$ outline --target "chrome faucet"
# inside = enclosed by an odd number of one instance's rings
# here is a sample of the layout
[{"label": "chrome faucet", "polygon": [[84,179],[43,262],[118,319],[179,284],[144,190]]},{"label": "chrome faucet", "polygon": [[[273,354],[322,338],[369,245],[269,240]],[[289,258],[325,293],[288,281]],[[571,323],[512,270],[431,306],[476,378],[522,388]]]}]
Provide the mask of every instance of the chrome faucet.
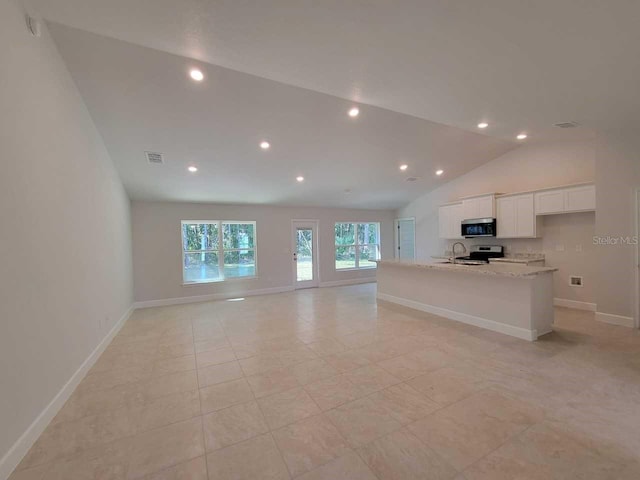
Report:
[{"label": "chrome faucet", "polygon": [[461,242],[455,242],[452,247],[452,263],[455,264],[456,262],[456,247],[457,245],[461,245],[463,249],[462,253],[466,253],[467,251],[466,246]]}]

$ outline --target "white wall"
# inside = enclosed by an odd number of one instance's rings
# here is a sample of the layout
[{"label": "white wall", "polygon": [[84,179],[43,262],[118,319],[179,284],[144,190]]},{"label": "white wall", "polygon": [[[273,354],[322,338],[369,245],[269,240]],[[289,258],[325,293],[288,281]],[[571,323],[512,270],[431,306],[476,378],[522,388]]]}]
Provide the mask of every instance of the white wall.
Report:
[{"label": "white wall", "polygon": [[[597,163],[596,174],[597,202],[596,223],[596,234],[605,237],[621,237],[634,236],[636,220],[635,189],[640,188],[640,140],[637,130],[625,132],[611,132],[601,137],[596,146]],[[613,245],[601,245],[597,247],[598,267],[598,282],[597,295],[598,311],[604,315],[603,320],[617,321],[615,317],[606,318],[607,315],[620,316],[629,323],[637,310],[638,292],[636,281],[637,267],[635,257],[635,246],[619,244]]]},{"label": "white wall", "polygon": [[[141,202],[133,201],[132,208],[135,301],[139,302],[206,295],[246,293],[250,291],[291,287],[292,281],[291,219],[310,219],[319,220],[319,257],[320,279],[323,283],[375,277],[375,270],[345,271],[335,271],[334,264],[335,258],[334,223],[339,222],[361,222],[375,221],[381,223],[381,253],[383,258],[393,258],[393,211],[293,207],[239,206],[159,202]],[[257,222],[257,239],[258,277],[254,279],[236,279],[224,282],[182,286],[181,220],[244,220]]]},{"label": "white wall", "polygon": [[[132,301],[132,284],[130,204],[105,148],[79,95],[44,26],[41,39],[30,36],[26,29],[23,10],[17,0],[0,1],[0,154],[2,170],[0,174],[0,366],[0,479],[7,475],[24,452],[17,441],[67,382],[116,323],[130,308]],[[35,433],[46,425],[38,424],[30,433]]]},{"label": "white wall", "polygon": [[[544,236],[533,245],[533,249],[542,251],[545,255],[546,264],[558,268],[554,275],[554,296],[557,298],[594,304],[597,300],[598,273],[597,250],[592,240],[595,233],[595,212],[583,212],[561,215],[551,215],[543,217],[543,230]],[[569,276],[583,276],[583,287],[569,286]]]},{"label": "white wall", "polygon": [[[416,253],[418,259],[429,260],[432,255],[440,255],[449,250],[453,242],[439,239],[438,232],[438,206],[470,195],[499,192],[508,193],[576,183],[595,181],[595,142],[555,142],[550,143],[526,145],[514,150],[443,185],[437,189],[421,197],[397,212],[399,217],[416,217]],[[554,275],[555,297],[591,303],[595,303],[596,267],[597,261],[589,254],[595,229],[595,217],[593,213],[546,217],[543,221],[543,239],[489,239],[472,239],[463,241],[468,246],[480,243],[502,244],[506,246],[508,253],[527,252],[544,252],[550,265],[561,269]],[[584,276],[585,287],[580,289],[566,286],[570,274]],[[565,248],[564,252],[556,252],[556,246],[562,244]],[[577,252],[575,246],[582,244],[583,252]]]}]

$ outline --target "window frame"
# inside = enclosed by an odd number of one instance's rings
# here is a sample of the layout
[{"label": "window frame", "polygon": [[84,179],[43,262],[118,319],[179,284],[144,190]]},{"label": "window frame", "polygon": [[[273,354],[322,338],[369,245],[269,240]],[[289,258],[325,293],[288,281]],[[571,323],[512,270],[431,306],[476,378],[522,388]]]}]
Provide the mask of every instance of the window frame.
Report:
[{"label": "window frame", "polygon": [[[377,253],[381,253],[381,222],[371,221],[361,221],[357,222],[351,221],[336,221],[334,224],[334,229],[333,233],[334,239],[334,269],[336,272],[345,271],[366,270],[377,269],[377,264],[370,266],[360,266],[360,249],[369,246],[377,246]],[[336,244],[335,239],[335,226],[344,224],[354,224],[354,244]],[[336,256],[337,248],[345,247],[354,248],[355,252],[355,267],[338,268],[336,264],[337,261]],[[375,224],[377,227],[377,237],[378,243],[359,243],[359,224]]]},{"label": "window frame", "polygon": [[[180,229],[182,281],[182,286],[200,285],[204,284],[226,282],[258,278],[257,228],[257,222],[254,220],[250,221],[234,220],[181,220]],[[221,277],[217,279],[204,280],[198,281],[187,281],[185,278],[185,255],[195,253],[216,253],[218,256],[218,267]],[[217,225],[218,233],[218,249],[185,250],[185,246],[183,234],[185,225],[192,224]],[[225,278],[224,271],[224,256],[225,252],[235,252],[237,251],[252,251],[254,262],[254,274],[252,275]],[[223,226],[228,224],[245,225],[249,224],[253,225],[253,246],[250,248],[224,248],[224,239]]]}]

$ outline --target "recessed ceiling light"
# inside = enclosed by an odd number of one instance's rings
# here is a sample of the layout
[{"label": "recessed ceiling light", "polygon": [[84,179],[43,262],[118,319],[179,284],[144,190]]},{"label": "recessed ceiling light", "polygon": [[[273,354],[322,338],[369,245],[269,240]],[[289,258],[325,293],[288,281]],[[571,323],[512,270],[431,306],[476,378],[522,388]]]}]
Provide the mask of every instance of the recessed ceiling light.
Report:
[{"label": "recessed ceiling light", "polygon": [[348,113],[350,117],[357,117],[359,114],[359,108],[355,107],[354,107],[350,109]]},{"label": "recessed ceiling light", "polygon": [[484,122],[482,122],[477,125],[477,127],[480,129],[484,129],[488,127],[489,126],[488,123]]},{"label": "recessed ceiling light", "polygon": [[196,69],[192,69],[190,72],[190,75],[193,80],[198,81],[198,82],[203,80],[204,79],[204,75],[201,70]]},{"label": "recessed ceiling light", "polygon": [[302,176],[297,176],[296,179],[298,182],[302,182],[304,181],[304,177]]},{"label": "recessed ceiling light", "polygon": [[195,166],[192,165],[188,167],[188,171],[192,173],[194,173],[198,171],[198,168]]},{"label": "recessed ceiling light", "polygon": [[436,170],[435,174],[438,176],[440,176],[445,172],[441,169],[437,170]]},{"label": "recessed ceiling light", "polygon": [[266,150],[270,148],[270,143],[267,141],[263,141],[260,143],[260,147],[264,150]]},{"label": "recessed ceiling light", "polygon": [[408,169],[408,165],[407,164],[403,164],[399,166],[399,169],[402,171],[404,171]]},{"label": "recessed ceiling light", "polygon": [[527,134],[522,133],[518,135],[517,136],[516,138],[519,140],[522,140],[527,138]]}]

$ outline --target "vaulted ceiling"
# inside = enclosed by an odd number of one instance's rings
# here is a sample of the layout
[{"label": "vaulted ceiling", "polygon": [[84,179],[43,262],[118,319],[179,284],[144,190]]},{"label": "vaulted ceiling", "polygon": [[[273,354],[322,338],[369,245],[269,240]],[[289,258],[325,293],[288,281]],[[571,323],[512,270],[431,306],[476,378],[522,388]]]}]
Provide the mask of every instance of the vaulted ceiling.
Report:
[{"label": "vaulted ceiling", "polygon": [[[526,131],[529,142],[591,137],[597,131],[638,124],[640,68],[633,52],[640,41],[640,2],[627,0],[579,0],[516,2],[511,0],[409,1],[303,1],[123,0],[32,0],[36,8],[49,22],[52,33],[133,198],[176,200],[325,205],[393,208],[517,146],[514,135]],[[168,163],[160,167],[145,164],[144,150],[165,152]],[[204,82],[195,85],[186,75],[195,64],[206,73]],[[552,124],[567,121],[578,121],[582,127],[563,131]],[[361,115],[354,120],[345,114],[354,102],[360,104]],[[186,175],[185,166],[192,161],[201,168],[197,175]],[[273,146],[267,153],[257,147],[267,137]],[[475,129],[480,120],[491,124],[485,131]],[[443,179],[433,176],[435,168],[444,168]],[[406,173],[398,172],[400,162],[410,165]],[[302,185],[293,181],[298,174],[306,176]],[[414,183],[405,182],[407,176],[422,177]]]}]

